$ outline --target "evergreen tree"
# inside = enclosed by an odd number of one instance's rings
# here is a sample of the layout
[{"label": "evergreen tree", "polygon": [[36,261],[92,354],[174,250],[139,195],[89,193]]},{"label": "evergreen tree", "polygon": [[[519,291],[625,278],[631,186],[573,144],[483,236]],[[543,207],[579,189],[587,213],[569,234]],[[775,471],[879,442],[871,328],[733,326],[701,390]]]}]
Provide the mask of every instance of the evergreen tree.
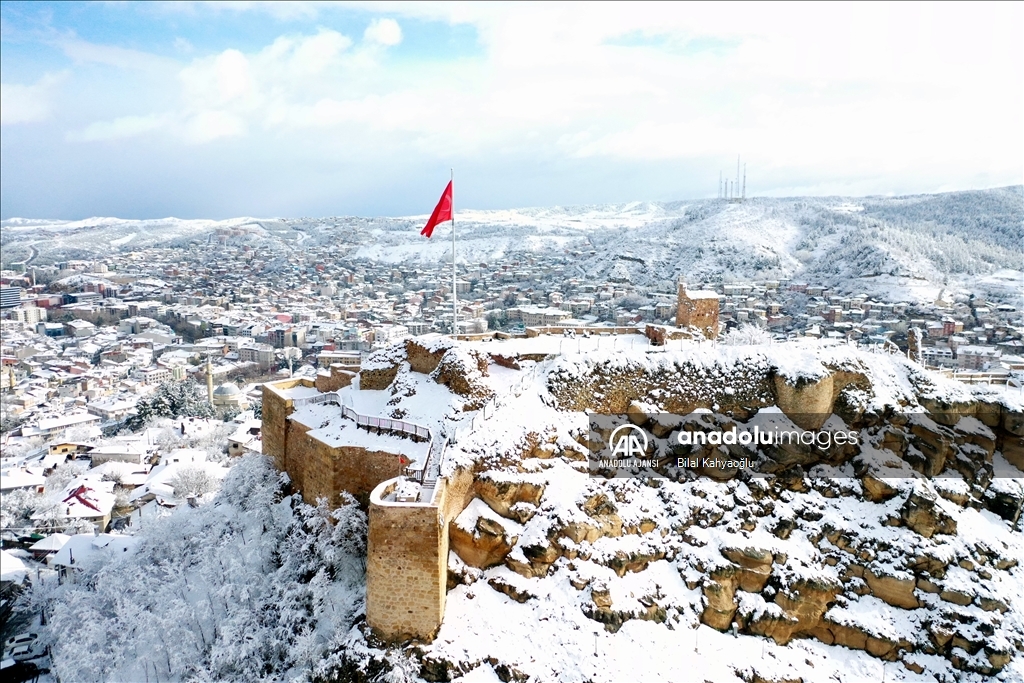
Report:
[{"label": "evergreen tree", "polygon": [[133,431],[140,429],[152,418],[163,417],[173,418],[184,417],[211,417],[215,414],[213,407],[204,395],[200,386],[193,381],[184,382],[168,382],[161,384],[156,393],[140,401],[136,406],[137,413],[126,421],[126,427]]}]

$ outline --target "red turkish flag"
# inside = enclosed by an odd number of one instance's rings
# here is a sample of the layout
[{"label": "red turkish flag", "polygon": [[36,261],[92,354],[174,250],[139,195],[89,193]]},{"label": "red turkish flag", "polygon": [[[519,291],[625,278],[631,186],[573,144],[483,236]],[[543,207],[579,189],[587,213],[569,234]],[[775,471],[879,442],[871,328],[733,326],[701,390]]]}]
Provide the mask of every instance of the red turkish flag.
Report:
[{"label": "red turkish flag", "polygon": [[430,238],[435,226],[440,223],[452,220],[453,185],[451,180],[446,187],[439,201],[425,226],[421,231],[421,235]]}]

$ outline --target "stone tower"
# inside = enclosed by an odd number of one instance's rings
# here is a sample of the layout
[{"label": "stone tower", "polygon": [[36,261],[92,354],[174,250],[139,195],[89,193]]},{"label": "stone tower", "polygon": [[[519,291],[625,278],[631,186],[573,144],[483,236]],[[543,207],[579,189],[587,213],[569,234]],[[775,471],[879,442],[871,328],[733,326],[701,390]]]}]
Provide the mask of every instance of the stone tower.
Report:
[{"label": "stone tower", "polygon": [[678,283],[676,325],[682,328],[692,327],[699,329],[709,340],[717,337],[719,330],[719,304],[718,295],[715,291],[701,290],[687,290],[687,284],[681,278]]}]

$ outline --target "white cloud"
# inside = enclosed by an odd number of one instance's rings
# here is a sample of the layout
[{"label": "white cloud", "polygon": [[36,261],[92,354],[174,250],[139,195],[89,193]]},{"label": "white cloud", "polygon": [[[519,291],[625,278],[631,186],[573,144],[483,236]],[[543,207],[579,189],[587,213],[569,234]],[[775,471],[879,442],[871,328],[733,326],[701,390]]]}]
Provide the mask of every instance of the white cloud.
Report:
[{"label": "white cloud", "polygon": [[[919,132],[945,130],[948,150],[968,150],[992,125],[958,133],[962,140],[948,140],[950,131],[962,128],[984,105],[991,123],[1011,119],[1022,111],[1020,89],[992,87],[1019,78],[1021,66],[999,57],[1016,40],[1004,23],[957,8],[919,12],[896,6],[791,8],[747,6],[740,12],[710,6],[597,5],[582,10],[574,5],[480,6],[395,5],[395,14],[473,23],[486,54],[432,68],[407,63],[386,66],[376,61],[375,46],[397,45],[404,37],[396,19],[376,19],[366,28],[361,46],[352,51],[352,39],[326,27],[311,35],[283,35],[261,50],[246,53],[233,49],[194,60],[178,73],[184,96],[180,120],[209,120],[196,135],[194,123],[176,127],[195,141],[273,128],[336,128],[339,136],[355,139],[365,134],[399,134],[388,144],[408,144],[426,153],[516,148],[520,140],[576,158],[613,158],[643,161],[713,156],[736,151],[799,163],[825,155],[838,159],[881,159],[893,152],[920,156],[935,143]],[[89,52],[114,59],[125,55],[95,49]],[[719,46],[714,50],[691,49],[703,41]]]},{"label": "white cloud", "polygon": [[75,38],[66,38],[56,42],[66,55],[74,61],[101,64],[123,69],[140,70],[153,70],[166,68],[175,64],[172,60],[139,50],[129,49],[113,46],[93,43]]},{"label": "white cloud", "polygon": [[[60,44],[73,59],[125,69],[153,65],[141,80],[94,87],[105,99],[81,108],[98,121],[76,123],[67,139],[99,141],[155,132],[199,144],[234,136],[252,136],[252,149],[273,149],[292,167],[313,175],[343,156],[353,167],[379,163],[399,170],[438,164],[516,164],[516,159],[568,168],[593,167],[611,179],[620,168],[712,167],[714,189],[719,163],[728,170],[740,151],[759,177],[778,176],[777,185],[835,188],[847,178],[879,178],[876,191],[886,191],[896,177],[975,178],[984,172],[1019,182],[1024,144],[1024,60],[1020,60],[1022,5],[820,5],[516,4],[397,4],[371,8],[395,17],[371,21],[360,38],[328,28],[333,10],[327,5],[227,5],[208,11],[212,22],[238,10],[312,18],[326,27],[287,32],[260,48],[183,53],[178,61],[73,41]],[[450,37],[436,22],[472,25],[476,35],[471,48],[452,59],[447,42],[422,59],[381,59],[387,48],[420,31],[442,42]],[[26,86],[3,87],[3,122],[38,120],[51,112],[48,98]],[[665,183],[652,171],[635,187]],[[566,176],[565,191],[580,197],[579,183]],[[167,11],[208,12],[206,4]],[[422,49],[424,35],[418,33],[409,54]]]},{"label": "white cloud", "polygon": [[9,125],[42,121],[49,118],[52,113],[52,97],[57,86],[67,78],[67,72],[45,74],[36,84],[28,85],[9,83],[0,83],[0,125]]},{"label": "white cloud", "polygon": [[221,107],[227,104],[237,104],[252,100],[257,94],[248,58],[238,50],[229,49],[215,56],[196,60],[180,72],[179,77],[184,87],[186,102],[192,107],[201,109],[208,107]]},{"label": "white cloud", "polygon": [[396,20],[388,18],[373,20],[364,32],[364,40],[386,46],[392,46],[400,44],[403,38],[402,30]]},{"label": "white cloud", "polygon": [[239,116],[263,116],[278,103],[304,99],[325,85],[324,74],[339,66],[339,60],[352,43],[349,38],[333,30],[323,29],[311,36],[282,36],[261,51],[247,55],[232,48],[215,55],[197,59],[179,72],[179,79],[182,84],[186,109],[191,112],[210,110],[230,111]]},{"label": "white cloud", "polygon": [[294,50],[290,59],[290,67],[295,74],[316,74],[320,73],[330,66],[340,54],[349,48],[352,42],[349,38],[337,32],[330,30],[321,30],[316,35],[296,41]]},{"label": "white cloud", "polygon": [[220,138],[237,136],[245,134],[247,128],[244,119],[228,111],[214,110],[202,112],[190,118],[186,122],[184,132],[186,140],[193,143],[206,143]]},{"label": "white cloud", "polygon": [[132,137],[156,130],[164,126],[167,122],[167,117],[156,115],[148,116],[127,116],[108,121],[95,122],[85,127],[81,132],[70,134],[68,139],[82,141],[99,141],[120,139]]}]

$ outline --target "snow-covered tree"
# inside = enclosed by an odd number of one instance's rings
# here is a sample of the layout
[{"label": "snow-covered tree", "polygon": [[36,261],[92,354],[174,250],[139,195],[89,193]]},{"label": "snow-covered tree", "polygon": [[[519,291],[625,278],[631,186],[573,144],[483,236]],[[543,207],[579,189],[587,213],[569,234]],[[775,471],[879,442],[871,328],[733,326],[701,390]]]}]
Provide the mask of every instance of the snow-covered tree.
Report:
[{"label": "snow-covered tree", "polygon": [[169,482],[174,490],[174,495],[179,498],[200,497],[217,489],[217,480],[209,474],[206,469],[200,466],[188,466],[181,468]]},{"label": "snow-covered tree", "polygon": [[0,496],[0,525],[4,528],[20,528],[30,525],[30,518],[38,503],[39,495],[23,489],[17,489]]},{"label": "snow-covered tree", "polygon": [[210,417],[214,415],[214,410],[199,385],[192,381],[163,383],[153,395],[139,401],[136,407],[137,413],[126,421],[126,427],[134,431],[140,429],[153,418],[164,417],[172,418],[183,417]]},{"label": "snow-covered tree", "polygon": [[85,472],[88,468],[87,463],[76,461],[68,461],[57,466],[45,480],[45,488],[47,492],[58,493],[62,490],[73,480]]},{"label": "snow-covered tree", "polygon": [[232,468],[213,503],[197,508],[182,507],[139,531],[140,542],[133,553],[95,554],[81,563],[79,580],[58,586],[35,586],[27,598],[33,607],[45,610],[48,624],[42,636],[51,648],[54,673],[63,681],[147,680],[178,681],[337,680],[347,636],[364,608],[366,516],[348,496],[334,512],[325,503],[310,507],[297,496],[281,497],[281,478],[265,456],[249,455]]},{"label": "snow-covered tree", "polygon": [[771,335],[768,331],[752,324],[744,323],[726,333],[722,338],[722,343],[726,345],[758,345],[771,343],[772,340]]}]

